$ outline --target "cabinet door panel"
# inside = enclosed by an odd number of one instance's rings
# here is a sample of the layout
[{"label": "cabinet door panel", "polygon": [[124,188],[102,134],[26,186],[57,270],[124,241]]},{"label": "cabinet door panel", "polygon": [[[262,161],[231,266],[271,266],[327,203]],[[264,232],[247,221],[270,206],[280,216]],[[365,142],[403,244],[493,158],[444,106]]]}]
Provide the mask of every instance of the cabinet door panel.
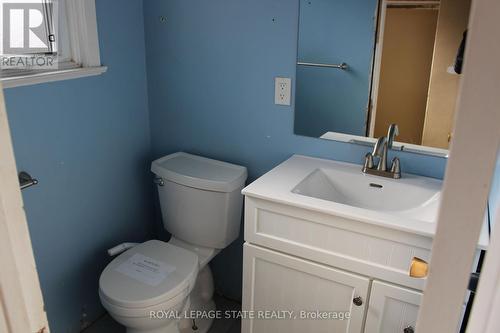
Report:
[{"label": "cabinet door panel", "polygon": [[422,293],[401,287],[377,281],[373,281],[365,328],[365,333],[403,333],[405,328],[410,327],[415,328],[415,324],[417,319],[420,302],[422,297]]},{"label": "cabinet door panel", "polygon": [[[242,320],[242,333],[302,333],[306,332],[325,333],[361,333],[362,325],[366,304],[369,282],[368,278],[345,272],[322,265],[245,243],[244,251],[243,310],[250,311],[257,318]],[[289,318],[287,313],[283,319],[271,319],[262,311],[292,311]],[[329,319],[310,318],[305,320],[304,314],[313,316],[317,315],[317,311],[323,315],[329,316]],[[361,297],[362,304],[355,305],[353,301],[354,297]],[[350,318],[338,319],[349,312]],[[259,318],[259,314],[266,318]]]}]

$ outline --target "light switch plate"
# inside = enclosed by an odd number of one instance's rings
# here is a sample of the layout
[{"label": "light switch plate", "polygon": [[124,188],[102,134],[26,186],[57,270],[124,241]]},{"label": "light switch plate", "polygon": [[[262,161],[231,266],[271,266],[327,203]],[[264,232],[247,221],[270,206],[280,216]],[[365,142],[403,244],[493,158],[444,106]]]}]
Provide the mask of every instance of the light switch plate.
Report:
[{"label": "light switch plate", "polygon": [[291,104],[291,78],[276,77],[275,80],[275,104],[278,105],[283,105],[290,106]]}]

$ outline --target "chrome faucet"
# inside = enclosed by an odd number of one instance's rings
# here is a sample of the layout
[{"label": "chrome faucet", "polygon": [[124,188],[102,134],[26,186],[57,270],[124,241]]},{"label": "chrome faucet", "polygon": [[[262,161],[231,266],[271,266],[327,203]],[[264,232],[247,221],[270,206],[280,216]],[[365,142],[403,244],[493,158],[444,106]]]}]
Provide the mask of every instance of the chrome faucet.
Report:
[{"label": "chrome faucet", "polygon": [[[392,148],[394,139],[395,136],[399,135],[399,130],[397,124],[390,124],[387,136],[378,138],[372,153],[367,153],[365,156],[365,160],[362,172],[364,173],[397,179],[401,178],[400,162],[398,157],[393,158],[390,169],[387,167],[388,163],[387,162],[388,149]],[[378,158],[378,163],[375,167],[374,158]]]}]

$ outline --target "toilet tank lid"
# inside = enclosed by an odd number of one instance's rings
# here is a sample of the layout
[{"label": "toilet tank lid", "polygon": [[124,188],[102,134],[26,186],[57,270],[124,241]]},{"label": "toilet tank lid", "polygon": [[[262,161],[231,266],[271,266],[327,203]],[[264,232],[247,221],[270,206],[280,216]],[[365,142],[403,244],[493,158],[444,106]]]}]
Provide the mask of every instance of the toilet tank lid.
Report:
[{"label": "toilet tank lid", "polygon": [[247,177],[247,170],[245,167],[203,157],[182,152],[178,152],[158,159],[152,162],[151,171],[158,176],[166,180],[190,187],[207,190],[221,192],[231,192],[239,188],[243,187]]}]

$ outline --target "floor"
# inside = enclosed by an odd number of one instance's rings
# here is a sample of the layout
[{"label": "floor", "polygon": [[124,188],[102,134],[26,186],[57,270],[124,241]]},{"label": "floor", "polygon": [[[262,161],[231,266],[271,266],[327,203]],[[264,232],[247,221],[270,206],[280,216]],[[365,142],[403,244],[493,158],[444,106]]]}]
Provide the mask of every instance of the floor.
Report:
[{"label": "floor", "polygon": [[[109,315],[105,315],[89,327],[82,332],[85,333],[125,333],[125,328],[114,321]],[[211,328],[208,333],[240,333],[241,320],[237,319],[221,319],[219,320],[215,320]],[[232,311],[241,309],[241,305],[233,301],[227,299],[221,296],[216,295],[214,298],[218,310],[224,311],[228,310]]]}]

